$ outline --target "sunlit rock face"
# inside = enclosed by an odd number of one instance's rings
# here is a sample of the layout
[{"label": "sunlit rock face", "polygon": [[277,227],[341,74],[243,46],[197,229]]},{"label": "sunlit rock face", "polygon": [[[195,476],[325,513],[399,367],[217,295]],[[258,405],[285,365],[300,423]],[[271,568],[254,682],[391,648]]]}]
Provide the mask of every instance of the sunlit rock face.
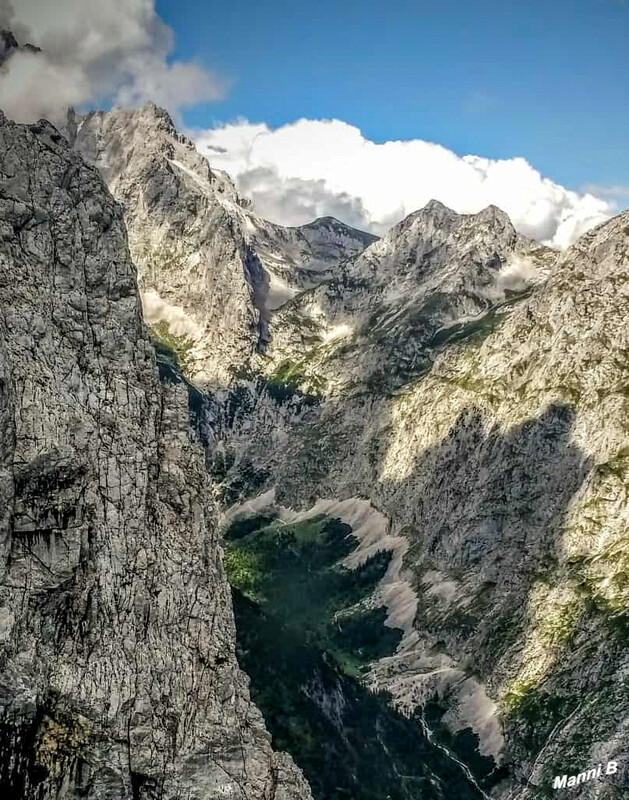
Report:
[{"label": "sunlit rock face", "polygon": [[[408,543],[399,574],[415,591],[413,634],[394,657],[373,666],[375,684],[390,688],[404,707],[438,697],[443,709],[443,721],[455,730],[473,722],[482,744],[512,766],[501,797],[518,788],[523,798],[537,798],[557,774],[572,773],[567,765],[587,765],[621,758],[628,745],[626,684],[629,608],[627,565],[629,421],[627,398],[629,212],[588,233],[550,266],[548,276],[486,330],[443,346],[425,373],[399,383],[395,390],[338,392],[322,403],[308,424],[295,428],[288,446],[276,458],[279,503],[307,507],[321,497],[368,498],[390,521],[382,536],[402,536]],[[610,787],[578,786],[579,797],[617,797],[627,782],[626,774],[610,781]],[[459,262],[457,248],[450,250],[450,268]],[[344,357],[359,356],[350,339]],[[497,735],[492,719],[499,719],[504,734]],[[366,262],[377,243],[357,260]]]},{"label": "sunlit rock face", "polygon": [[286,304],[272,316],[274,335],[267,353],[277,364],[288,357],[303,364],[306,372],[320,372],[327,382],[329,392],[349,392],[366,384],[372,391],[396,389],[429,369],[435,351],[448,342],[493,326],[496,315],[524,296],[544,278],[557,253],[517,234],[507,215],[493,206],[475,215],[459,215],[434,200],[392,228],[387,235],[341,266],[337,274]]},{"label": "sunlit rock face", "polygon": [[[213,171],[163,112],[151,105],[141,111],[89,115],[68,125],[69,140],[101,171],[123,208],[143,296],[143,314],[154,330],[168,383],[182,383],[186,374],[197,437],[204,443],[215,496],[225,510],[243,502],[241,513],[271,512],[286,520],[321,513],[350,525],[360,544],[351,558],[367,558],[383,549],[392,555],[371,601],[386,612],[383,623],[403,632],[395,652],[372,660],[360,678],[367,687],[391,691],[394,703],[450,748],[452,770],[494,758],[491,795],[502,800],[535,800],[552,794],[553,777],[622,758],[627,749],[627,580],[628,336],[626,316],[629,214],[618,216],[559,254],[517,235],[507,216],[493,206],[476,215],[458,215],[436,202],[411,215],[378,242],[326,218],[298,229],[284,229],[257,218],[221,172]],[[214,761],[242,783],[243,796],[254,796],[269,775],[278,774],[277,797],[308,793],[288,761],[272,755],[233,661],[233,636],[213,525],[201,557],[199,519],[214,512],[201,501],[205,479],[191,449],[182,397],[175,388],[160,392],[134,292],[91,295],[92,244],[75,261],[87,267],[65,279],[65,240],[101,224],[92,246],[104,247],[121,228],[120,213],[101,223],[88,210],[80,226],[60,214],[48,257],[62,266],[38,270],[37,291],[52,324],[65,326],[32,378],[41,430],[16,437],[29,418],[12,380],[18,340],[25,363],[35,359],[50,327],[12,322],[14,335],[0,342],[3,405],[0,525],[16,587],[35,575],[42,590],[14,620],[14,595],[3,619],[12,664],[25,662],[25,705],[32,685],[53,687],[50,696],[91,696],[105,649],[115,654],[118,705],[134,736],[115,728],[115,747],[133,751],[133,791],[149,793],[152,762],[177,741],[166,775],[192,781],[206,774],[203,757],[222,741],[238,742],[246,716],[247,780],[235,768],[235,743]],[[229,656],[202,654],[211,686],[235,685],[234,694],[210,687],[195,706],[198,737],[174,724],[160,692],[147,696],[125,687],[161,681],[162,664],[177,665],[173,687],[188,686],[190,648],[203,645],[209,611],[190,610],[191,592],[220,585],[213,629],[232,649]],[[26,507],[47,483],[28,489],[44,429],[78,451],[79,474],[61,470],[54,479],[61,506]],[[608,780],[574,787],[574,797],[614,800],[627,790],[626,769]],[[53,223],[8,204],[17,241],[50,233]],[[139,462],[104,467],[117,425],[130,427],[121,446]],[[46,550],[40,538],[18,538],[27,533],[61,530],[71,546]],[[105,514],[114,545],[104,582],[92,577],[103,562]],[[73,188],[72,173],[37,203],[44,211]],[[82,738],[54,733],[56,759],[78,750]],[[59,572],[46,614],[38,609],[49,579],[39,561]],[[84,502],[98,522],[94,530],[63,516],[71,505],[81,517]],[[191,620],[185,634],[161,645],[175,616]],[[104,257],[115,277],[130,269],[126,253]],[[4,282],[5,296],[15,298],[36,279]],[[111,312],[112,296],[133,308],[128,319]],[[206,718],[225,726],[215,740],[205,733]],[[42,273],[53,287],[66,280],[59,297],[40,287]],[[112,632],[84,643],[82,637],[106,624]],[[61,725],[50,700],[41,718]],[[133,386],[145,396],[146,414],[136,404]],[[18,186],[20,169],[6,172],[10,186]],[[151,532],[135,548],[136,527]],[[139,565],[117,577],[126,558]],[[136,639],[142,644],[137,662],[129,654]],[[43,403],[62,394],[53,414]],[[99,718],[111,731],[108,705]],[[16,441],[29,452],[15,461]],[[99,330],[112,324],[112,344]],[[100,378],[101,361],[116,366]],[[38,742],[50,739],[37,721]],[[176,564],[161,563],[174,548]],[[39,760],[49,765],[50,744]],[[69,641],[61,658],[56,642]],[[86,581],[81,595],[71,581]]]},{"label": "sunlit rock face", "polygon": [[[406,631],[396,655],[375,661],[367,679],[373,688],[388,689],[402,709],[428,708],[435,727],[455,732],[471,728],[479,736],[479,753],[494,756],[506,771],[491,795],[531,800],[552,787],[554,774],[576,774],[588,765],[621,759],[628,746],[626,685],[629,608],[627,573],[627,462],[629,451],[627,328],[629,212],[584,235],[568,252],[557,254],[516,237],[507,218],[495,209],[463,218],[433,203],[342,267],[342,276],[300,295],[274,314],[275,337],[268,352],[278,358],[276,376],[319,396],[309,408],[274,405],[267,395],[233,415],[222,445],[233,454],[225,481],[247,496],[275,486],[270,507],[324,510],[350,524],[363,503],[371,504],[368,546],[392,550],[396,556],[381,585],[391,622]],[[581,797],[620,797],[628,781],[625,771],[601,786],[580,784],[574,791]],[[376,309],[368,327],[361,322],[372,307]],[[246,483],[241,467],[260,480]],[[409,364],[404,354],[416,352],[417,362]]]},{"label": "sunlit rock face", "polygon": [[339,262],[361,251],[376,238],[327,217],[300,228],[284,228],[262,219],[249,208],[249,201],[239,197],[229,176],[213,168],[186,137],[177,132],[168,114],[151,103],[139,111],[94,112],[84,117],[70,117],[67,133],[75,149],[100,170],[115,198],[123,204],[132,257],[138,267],[140,287],[150,321],[164,321],[174,334],[189,337],[193,353],[190,373],[197,384],[218,387],[232,384],[234,374],[250,368],[257,354],[265,350],[270,339],[269,314],[302,289],[316,284],[331,274]]},{"label": "sunlit rock face", "polygon": [[0,795],[17,800],[120,799],[310,798],[310,790],[288,756],[274,753],[260,714],[250,701],[247,680],[237,665],[230,592],[222,567],[213,504],[200,450],[190,441],[185,393],[159,385],[153,347],[142,319],[134,266],[130,258],[121,207],[114,202],[97,171],[86,165],[49,123],[20,127],[0,116],[0,571]]}]

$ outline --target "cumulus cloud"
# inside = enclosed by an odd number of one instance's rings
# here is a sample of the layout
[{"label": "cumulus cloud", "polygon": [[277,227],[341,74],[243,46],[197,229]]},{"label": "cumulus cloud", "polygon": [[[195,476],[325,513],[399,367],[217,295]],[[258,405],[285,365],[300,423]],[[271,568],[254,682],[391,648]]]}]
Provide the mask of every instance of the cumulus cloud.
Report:
[{"label": "cumulus cloud", "polygon": [[172,61],[169,57],[173,47],[173,32],[156,13],[154,0],[21,0],[18,5],[6,0],[0,0],[0,27],[12,29],[21,45],[28,41],[40,47],[41,53],[21,49],[13,52],[0,69],[0,107],[10,116],[21,121],[34,121],[42,116],[54,119],[61,118],[67,107],[99,102],[126,105],[138,105],[150,99],[166,107],[176,115],[182,108],[221,97],[224,87],[219,78],[199,64],[191,61]]},{"label": "cumulus cloud", "polygon": [[[14,6],[11,0],[0,0],[0,29],[11,30],[15,36],[26,38],[29,32],[27,27],[25,26],[16,18]],[[4,55],[4,51],[0,50],[0,58]],[[0,47],[3,45],[0,41]]]},{"label": "cumulus cloud", "polygon": [[365,138],[358,128],[342,121],[301,119],[275,129],[241,120],[195,134],[198,149],[217,167],[224,169],[234,177],[241,192],[253,199],[259,213],[281,224],[301,224],[323,214],[332,214],[351,224],[382,234],[398,221],[434,198],[461,213],[475,213],[494,203],[508,213],[519,231],[541,241],[564,247],[592,226],[606,219],[614,209],[608,202],[589,193],[574,192],[544,177],[523,158],[493,160],[473,155],[461,156],[438,144],[418,139],[377,143]]},{"label": "cumulus cloud", "polygon": [[285,226],[298,225],[321,216],[332,215],[355,227],[365,226],[368,215],[360,199],[352,196],[345,192],[332,193],[327,191],[324,179],[306,180],[298,178],[283,178],[272,168],[260,167],[246,171],[239,176],[238,185],[240,192],[252,200],[257,211],[266,218],[274,220],[281,220]]},{"label": "cumulus cloud", "polygon": [[612,185],[588,184],[582,188],[584,192],[589,192],[598,196],[612,199],[620,204],[629,201],[629,185]]}]

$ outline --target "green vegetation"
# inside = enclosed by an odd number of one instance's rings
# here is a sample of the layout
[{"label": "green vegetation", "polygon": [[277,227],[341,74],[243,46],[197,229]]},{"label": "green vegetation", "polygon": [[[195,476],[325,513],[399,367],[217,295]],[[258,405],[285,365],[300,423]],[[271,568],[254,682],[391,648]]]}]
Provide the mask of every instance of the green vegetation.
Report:
[{"label": "green vegetation", "polygon": [[231,584],[250,600],[272,613],[274,623],[283,631],[292,631],[291,636],[299,636],[308,643],[360,667],[365,667],[371,659],[393,653],[401,637],[400,630],[383,627],[380,631],[374,631],[384,621],[383,610],[366,610],[362,603],[372,592],[386,571],[391,554],[381,550],[356,570],[349,570],[337,564],[357,546],[357,540],[351,534],[351,528],[341,522],[319,516],[294,525],[288,525],[267,517],[257,518],[258,528],[251,519],[237,523],[226,533],[225,564]]},{"label": "green vegetation", "polygon": [[308,372],[306,361],[296,362],[286,359],[277,366],[267,379],[267,390],[272,395],[288,391],[294,393],[299,390],[309,395],[318,395],[325,389],[325,381],[321,376]]},{"label": "green vegetation", "polygon": [[504,306],[498,306],[487,313],[472,320],[461,322],[439,330],[432,336],[427,345],[430,349],[438,349],[457,342],[466,341],[470,344],[478,345],[499,328],[509,316],[509,312],[505,310]]},{"label": "green vegetation", "polygon": [[163,320],[150,326],[151,336],[159,359],[170,361],[178,370],[188,375],[194,365],[195,358],[193,354],[194,342],[190,337],[183,335],[177,335],[171,332],[167,322]]},{"label": "green vegetation", "polygon": [[508,689],[503,699],[503,703],[508,716],[518,719],[518,735],[525,748],[532,753],[538,751],[557,724],[561,721],[567,719],[574,710],[578,702],[577,698],[568,695],[562,696],[543,690],[535,678],[512,683]]},{"label": "green vegetation", "polygon": [[505,709],[509,713],[518,712],[519,710],[526,701],[526,697],[534,690],[538,682],[536,678],[525,679],[512,681],[508,686],[502,698],[502,703]]},{"label": "green vegetation", "polygon": [[[472,353],[507,320],[519,302],[531,294],[529,290],[517,293],[510,291],[508,299],[473,319],[440,328],[440,320],[457,311],[452,296],[441,292],[436,292],[428,296],[420,307],[411,309],[402,318],[394,317],[393,327],[387,324],[391,312],[379,305],[362,327],[360,333],[363,338],[369,338],[372,343],[386,349],[381,358],[386,367],[377,367],[367,380],[367,385],[372,393],[395,395],[403,392],[410,386],[414,385],[431,371],[433,363],[440,353],[450,347],[457,346]],[[480,380],[463,377],[450,381],[466,390],[477,391],[484,387]],[[491,404],[498,398],[489,392],[484,399]]]},{"label": "green vegetation", "polygon": [[543,643],[551,647],[562,647],[570,643],[574,634],[580,618],[583,612],[583,606],[581,602],[577,601],[572,601],[565,604],[556,610],[555,614],[550,614],[544,620],[540,633],[540,637]]},{"label": "green vegetation", "polygon": [[402,636],[399,630],[385,627],[386,609],[371,607],[372,593],[389,566],[390,554],[381,550],[355,570],[346,569],[341,563],[359,544],[348,525],[321,515],[289,525],[269,514],[234,521],[226,533],[225,563],[233,589],[239,661],[250,677],[252,697],[263,713],[275,747],[290,752],[309,780],[315,800],[439,800],[453,796],[462,800],[479,800],[481,794],[470,785],[459,767],[424,737],[420,723],[395,712],[387,694],[373,694],[359,680],[371,661],[394,652]]},{"label": "green vegetation", "polygon": [[[583,556],[573,559],[570,565],[577,581],[577,591],[584,603],[584,609],[587,616],[600,619],[614,638],[625,646],[629,643],[629,606],[627,602],[627,589],[629,585],[629,568],[625,556],[628,541],[624,538],[615,542],[618,550],[588,557]],[[596,568],[595,559],[611,565],[607,578],[607,588],[602,587],[604,578]]]}]

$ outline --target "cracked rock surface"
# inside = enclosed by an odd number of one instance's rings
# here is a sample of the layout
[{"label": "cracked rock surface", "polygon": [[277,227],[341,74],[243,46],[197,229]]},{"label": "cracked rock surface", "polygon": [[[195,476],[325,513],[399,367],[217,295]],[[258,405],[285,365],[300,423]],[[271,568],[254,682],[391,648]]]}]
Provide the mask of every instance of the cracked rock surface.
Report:
[{"label": "cracked rock surface", "polygon": [[232,383],[234,374],[251,365],[256,353],[264,351],[269,341],[270,313],[305,287],[314,286],[331,275],[341,261],[359,252],[377,238],[327,217],[297,228],[285,228],[263,219],[248,207],[249,201],[239,196],[230,178],[220,170],[214,170],[189,139],[176,130],[167,112],[150,103],[141,109],[91,113],[79,119],[69,118],[68,135],[75,149],[100,170],[115,198],[123,205],[131,252],[139,273],[139,281],[147,322],[165,322],[175,334],[185,334],[194,345],[194,379],[197,384],[219,387]]},{"label": "cracked rock surface", "polygon": [[224,576],[213,508],[201,455],[190,441],[185,397],[182,390],[161,388],[139,301],[135,270],[129,255],[121,208],[114,202],[95,169],[87,166],[48,122],[25,127],[11,123],[0,114],[0,793],[7,798],[118,800],[198,800],[212,798],[299,800],[311,797],[305,781],[288,756],[274,753],[259,711],[250,703],[247,680],[236,663],[230,592]]}]

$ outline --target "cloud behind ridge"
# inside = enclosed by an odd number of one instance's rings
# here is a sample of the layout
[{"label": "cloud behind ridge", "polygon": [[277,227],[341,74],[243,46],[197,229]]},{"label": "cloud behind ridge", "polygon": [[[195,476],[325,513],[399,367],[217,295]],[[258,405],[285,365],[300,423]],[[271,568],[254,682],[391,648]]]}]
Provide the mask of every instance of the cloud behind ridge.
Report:
[{"label": "cloud behind ridge", "polygon": [[473,155],[461,156],[440,145],[419,139],[378,143],[366,139],[357,127],[339,120],[300,120],[274,129],[242,120],[194,134],[200,152],[209,157],[211,164],[229,172],[235,179],[241,192],[253,199],[258,213],[281,224],[298,225],[324,214],[332,214],[353,225],[381,234],[408,214],[422,207],[431,199],[437,199],[460,213],[476,213],[492,203],[507,212],[520,232],[538,240],[563,248],[588,229],[606,219],[614,210],[610,203],[591,194],[571,191],[543,176],[523,158],[491,159]]}]

